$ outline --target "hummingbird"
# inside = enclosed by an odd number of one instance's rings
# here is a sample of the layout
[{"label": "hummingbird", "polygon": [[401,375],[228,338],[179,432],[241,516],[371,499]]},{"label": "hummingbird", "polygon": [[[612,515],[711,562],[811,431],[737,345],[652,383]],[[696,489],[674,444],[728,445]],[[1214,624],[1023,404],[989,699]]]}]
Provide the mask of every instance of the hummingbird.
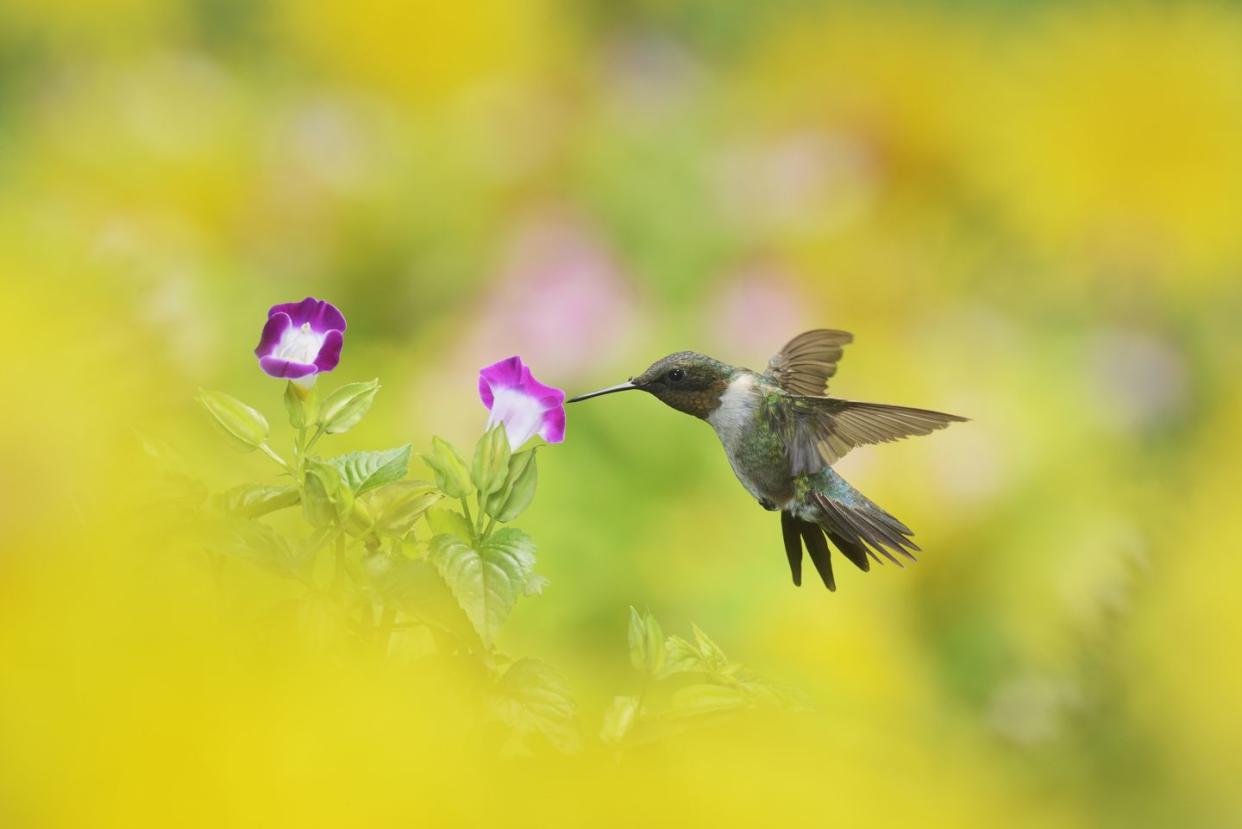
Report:
[{"label": "hummingbird", "polygon": [[646,391],[673,409],[706,421],[716,432],[737,479],[765,510],[780,512],[783,542],[794,585],[802,585],[803,546],[827,589],[836,591],[828,541],[849,561],[864,572],[885,559],[901,567],[901,558],[912,560],[920,548],[912,541],[913,531],[846,482],[832,467],[854,447],[925,435],[968,418],[927,409],[846,400],[828,396],[828,382],[835,374],[845,345],[853,341],[852,333],[818,328],[794,337],[758,372],[691,351],[669,354],[626,382],[572,398],[571,403],[628,390]]}]

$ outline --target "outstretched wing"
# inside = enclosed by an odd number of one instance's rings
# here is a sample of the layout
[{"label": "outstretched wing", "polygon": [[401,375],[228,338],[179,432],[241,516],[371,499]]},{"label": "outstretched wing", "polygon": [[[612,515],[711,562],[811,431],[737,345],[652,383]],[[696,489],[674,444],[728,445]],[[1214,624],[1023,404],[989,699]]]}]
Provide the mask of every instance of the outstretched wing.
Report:
[{"label": "outstretched wing", "polygon": [[853,334],[838,330],[818,329],[805,332],[792,339],[767,364],[766,379],[793,394],[811,396],[822,396],[826,394],[828,381],[835,373],[845,345],[853,341]]},{"label": "outstretched wing", "polygon": [[835,463],[857,446],[893,441],[912,436],[925,435],[956,422],[967,421],[964,417],[935,411],[894,405],[855,402],[821,397],[789,396],[782,406],[769,409],[778,420],[774,425],[782,435],[787,446],[793,475],[812,474]]}]

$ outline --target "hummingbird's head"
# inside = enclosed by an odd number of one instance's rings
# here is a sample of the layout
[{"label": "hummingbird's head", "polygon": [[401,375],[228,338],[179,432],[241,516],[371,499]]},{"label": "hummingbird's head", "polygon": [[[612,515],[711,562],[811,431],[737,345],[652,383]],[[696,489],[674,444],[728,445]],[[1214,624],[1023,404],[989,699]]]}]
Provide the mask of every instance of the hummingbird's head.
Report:
[{"label": "hummingbird's head", "polygon": [[606,394],[630,390],[641,390],[652,394],[674,409],[703,419],[719,406],[721,396],[725,391],[734,368],[710,357],[698,353],[686,351],[671,354],[655,362],[642,373],[626,382],[573,398],[567,402],[575,402]]}]

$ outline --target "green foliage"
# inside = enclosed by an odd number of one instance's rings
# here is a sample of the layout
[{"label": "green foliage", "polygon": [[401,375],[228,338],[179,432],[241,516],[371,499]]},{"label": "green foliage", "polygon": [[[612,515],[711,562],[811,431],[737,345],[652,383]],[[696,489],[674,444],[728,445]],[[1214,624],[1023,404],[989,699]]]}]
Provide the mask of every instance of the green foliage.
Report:
[{"label": "green foliage", "polygon": [[749,705],[751,701],[741,689],[728,685],[702,683],[685,686],[674,692],[668,716],[675,718],[686,718],[734,710]]},{"label": "green foliage", "polygon": [[290,380],[286,384],[284,396],[284,403],[291,427],[301,430],[313,424],[316,397],[314,390],[306,390]]},{"label": "green foliage", "polygon": [[582,739],[576,706],[564,677],[553,668],[540,660],[525,658],[514,662],[502,675],[493,694],[492,703],[498,717],[520,737],[539,733],[557,750],[568,753],[581,749]]},{"label": "green foliage", "polygon": [[[470,673],[483,682],[481,702],[506,735],[501,744],[508,751],[527,753],[544,749],[573,753],[584,746],[577,708],[565,678],[542,660],[506,657],[497,647],[505,626],[520,598],[540,596],[548,581],[535,572],[535,542],[510,523],[532,504],[538,481],[535,449],[512,453],[503,425],[486,431],[476,444],[469,467],[457,449],[437,436],[422,457],[434,474],[434,482],[407,480],[411,446],[322,457],[313,452],[320,438],[353,429],[369,411],[380,385],[374,382],[343,385],[318,402],[317,394],[287,382],[283,401],[294,432],[290,462],[268,446],[269,425],[261,413],[220,392],[201,392],[197,398],[235,447],[248,451],[259,448],[278,464],[288,483],[247,483],[193,503],[205,507],[213,561],[242,560],[302,585],[306,620],[325,643],[351,639],[386,653],[395,628],[420,628],[428,632],[435,651],[471,665]],[[598,732],[600,741],[616,750],[683,728],[697,718],[788,699],[735,663],[697,626],[692,641],[665,634],[653,614],[630,609],[628,636],[630,662],[643,678],[640,692],[615,696]],[[287,536],[260,520],[300,503],[304,532]],[[331,631],[342,620],[345,631]]]},{"label": "green foliage", "polygon": [[301,578],[305,561],[285,538],[264,523],[255,520],[231,515],[224,515],[209,523],[207,537],[213,553],[219,556],[244,560],[277,574],[292,578]]},{"label": "green foliage", "polygon": [[369,410],[380,387],[378,379],[363,383],[353,383],[342,386],[325,398],[317,421],[326,434],[339,434],[347,431],[357,425]]},{"label": "green foliage", "polygon": [[412,532],[417,523],[444,495],[431,484],[421,481],[397,481],[369,491],[361,499],[372,517],[372,528],[379,534],[403,540]]},{"label": "green foliage", "polygon": [[297,487],[289,485],[242,485],[218,494],[214,499],[217,507],[223,511],[249,518],[258,518],[269,513],[298,504],[301,499],[301,493]]},{"label": "green foliage", "polygon": [[508,523],[517,518],[530,504],[533,500],[537,486],[537,466],[535,460],[535,448],[511,456],[508,461],[506,472],[502,485],[489,495],[484,503],[484,509],[487,514],[502,523]]},{"label": "green foliage", "polygon": [[602,742],[606,744],[619,744],[630,731],[634,724],[642,703],[640,696],[615,696],[612,703],[605,713],[599,736]]},{"label": "green foliage", "polygon": [[500,489],[505,485],[510,457],[510,449],[506,432],[502,425],[497,425],[488,431],[477,443],[471,470],[471,478],[480,495],[484,497]]},{"label": "green foliage", "polygon": [[628,637],[631,665],[648,676],[658,678],[664,674],[665,658],[665,646],[664,637],[659,624],[649,611],[640,614],[635,608],[631,607]]},{"label": "green foliage", "polygon": [[216,391],[200,390],[196,398],[197,402],[205,408],[217,426],[229,439],[234,448],[244,452],[248,452],[258,448],[266,442],[270,430],[268,422],[262,414],[232,396]]},{"label": "green foliage", "polygon": [[436,535],[452,535],[466,543],[473,543],[475,532],[469,521],[461,513],[442,505],[427,513],[427,523],[432,533]]},{"label": "green foliage", "polygon": [[354,502],[353,492],[346,483],[337,467],[331,463],[315,460],[307,463],[303,487],[302,502],[306,519],[313,527],[324,527],[341,521],[349,514]]},{"label": "green foliage", "polygon": [[674,731],[699,718],[766,705],[799,707],[804,704],[799,695],[760,678],[729,659],[723,650],[700,628],[693,626],[694,643],[679,636],[665,637],[659,624],[652,614],[631,608],[628,635],[631,664],[642,674],[642,691],[639,695],[617,696],[605,713],[599,734],[602,742],[618,747],[628,742],[641,742]]},{"label": "green foliage", "polygon": [[698,626],[692,626],[695,640],[694,645],[679,637],[670,637],[668,644],[670,656],[670,673],[696,671],[710,674],[727,670],[730,664],[724,652]]},{"label": "green foliage", "polygon": [[474,487],[464,461],[455,448],[439,437],[432,437],[433,453],[421,455],[424,461],[433,471],[437,485],[449,498],[466,498],[474,492]]},{"label": "green foliage", "polygon": [[411,449],[410,444],[393,449],[367,452],[354,452],[328,459],[328,463],[335,466],[343,481],[355,495],[361,495],[371,490],[401,480],[407,473]]},{"label": "green foliage", "polygon": [[505,528],[476,544],[471,545],[455,534],[440,534],[431,539],[429,559],[437,568],[457,598],[484,643],[490,646],[519,598],[525,594],[527,581],[534,567],[534,541],[516,528]]}]

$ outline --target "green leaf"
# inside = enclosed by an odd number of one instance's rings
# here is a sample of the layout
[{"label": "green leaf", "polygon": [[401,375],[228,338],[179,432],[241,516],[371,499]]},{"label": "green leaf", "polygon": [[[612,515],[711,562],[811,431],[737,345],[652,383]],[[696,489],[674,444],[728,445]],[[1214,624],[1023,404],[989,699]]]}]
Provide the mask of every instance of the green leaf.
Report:
[{"label": "green leaf", "polygon": [[271,571],[287,576],[293,575],[297,569],[298,561],[286,540],[267,525],[251,519],[228,515],[219,517],[210,523],[206,537],[214,552],[247,560]]},{"label": "green leaf", "polygon": [[498,424],[482,436],[476,445],[471,472],[472,480],[481,496],[486,496],[503,488],[506,481],[510,457],[510,449],[508,439],[503,425]]},{"label": "green leaf", "polygon": [[628,638],[631,662],[635,668],[653,677],[662,675],[665,662],[665,647],[664,636],[659,624],[649,611],[641,614],[631,606]]},{"label": "green leaf", "polygon": [[248,518],[257,518],[274,511],[298,504],[301,498],[300,492],[296,487],[287,485],[244,485],[230,489],[214,497],[215,504],[224,511]]},{"label": "green leaf", "polygon": [[331,464],[318,461],[312,461],[307,464],[303,489],[303,508],[306,519],[313,526],[320,527],[335,523],[348,516],[352,509],[354,500],[352,491],[344,483],[337,468]]},{"label": "green leaf", "polygon": [[468,544],[473,543],[474,531],[468,520],[460,513],[442,505],[431,509],[427,513],[427,522],[433,534],[438,535],[453,535]]},{"label": "green leaf", "polygon": [[679,689],[672,695],[670,717],[691,717],[740,709],[749,705],[752,699],[741,689],[723,685],[709,684],[694,684]]},{"label": "green leaf", "polygon": [[481,544],[471,545],[456,535],[442,534],[432,538],[428,558],[438,569],[486,645],[490,646],[519,598],[523,594],[535,562],[533,540],[515,528],[503,528]]},{"label": "green leaf", "polygon": [[502,523],[507,523],[517,518],[529,505],[533,499],[537,485],[537,466],[535,462],[535,452],[533,448],[512,456],[509,462],[507,475],[504,486],[498,491],[489,496],[485,504],[485,511]]},{"label": "green leaf", "polygon": [[420,481],[407,481],[403,480],[368,492],[364,500],[374,517],[373,528],[379,532],[400,537],[407,535],[422,516],[443,497],[431,483]]},{"label": "green leaf", "polygon": [[378,380],[373,380],[365,383],[353,383],[342,386],[328,395],[323,402],[318,421],[327,434],[337,434],[345,432],[357,425],[370,408],[380,387]]},{"label": "green leaf", "polygon": [[336,527],[326,526],[316,529],[300,543],[296,554],[301,570],[305,575],[308,582],[312,579],[316,566],[321,560],[330,557],[322,555],[328,545],[334,538],[337,532]]},{"label": "green leaf", "polygon": [[610,744],[618,743],[628,734],[637,718],[641,701],[635,696],[618,696],[613,698],[612,704],[605,713],[599,736],[602,742]]},{"label": "green leaf", "polygon": [[438,488],[451,498],[464,498],[474,492],[474,487],[464,461],[453,446],[439,437],[432,437],[433,453],[422,455],[423,460],[433,470]]},{"label": "green leaf", "polygon": [[550,582],[547,578],[539,574],[532,573],[528,578],[525,587],[524,596],[536,596],[540,595]]},{"label": "green leaf", "polygon": [[707,670],[696,648],[680,636],[669,636],[665,643],[666,658],[663,675],[668,676],[680,673],[702,671]]},{"label": "green leaf", "polygon": [[348,495],[349,500],[347,512],[341,515],[342,524],[352,536],[360,538],[366,536],[372,529],[374,517],[364,500],[357,499],[347,485],[342,482],[342,488]]},{"label": "green leaf", "polygon": [[723,671],[730,667],[730,661],[721,648],[714,643],[697,625],[692,625],[692,629],[695,636],[698,651],[704,664],[712,671]]},{"label": "green leaf", "polygon": [[370,490],[398,481],[406,475],[412,447],[408,444],[394,449],[375,451],[353,452],[325,460],[339,471],[342,479],[355,495],[360,495]]},{"label": "green leaf", "polygon": [[270,431],[268,422],[261,413],[231,396],[218,391],[200,390],[195,400],[206,409],[216,424],[230,440],[234,447],[244,452],[253,451],[265,442]]},{"label": "green leaf", "polygon": [[756,702],[799,710],[812,710],[809,702],[805,695],[795,689],[763,679],[739,668],[733,684]]},{"label": "green leaf", "polygon": [[570,694],[568,684],[562,675],[550,666],[540,660],[525,658],[517,661],[510,666],[497,684],[492,703],[500,719],[520,734],[538,733],[547,739],[557,750],[568,753],[580,750],[582,741],[578,722],[576,705]]},{"label": "green leaf", "polygon": [[461,642],[468,649],[478,649],[481,643],[476,632],[438,571],[428,561],[384,556],[373,556],[367,563],[367,578],[386,602],[408,610],[421,623],[450,634]]}]

